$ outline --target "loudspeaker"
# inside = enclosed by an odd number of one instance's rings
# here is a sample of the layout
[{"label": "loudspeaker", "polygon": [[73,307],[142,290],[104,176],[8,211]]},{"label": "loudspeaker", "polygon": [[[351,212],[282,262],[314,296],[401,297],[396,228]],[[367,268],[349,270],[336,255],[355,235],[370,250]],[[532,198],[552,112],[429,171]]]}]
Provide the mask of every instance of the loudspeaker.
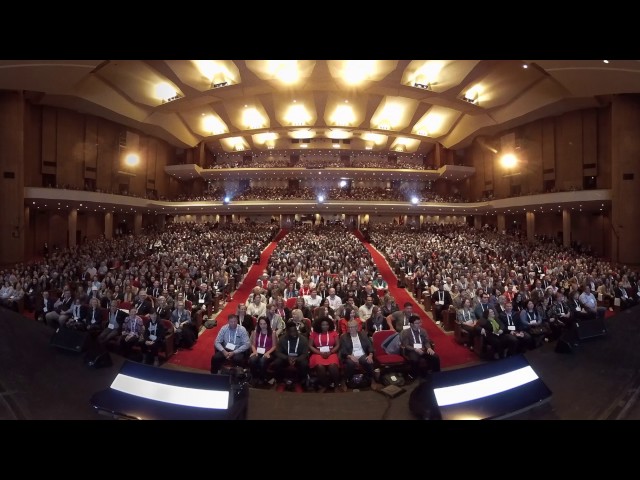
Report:
[{"label": "loudspeaker", "polygon": [[112,360],[108,351],[104,350],[105,351],[89,351],[85,354],[84,359],[85,364],[90,367],[95,368],[103,368],[112,366],[113,364]]},{"label": "loudspeaker", "polygon": [[607,333],[603,318],[602,320],[597,318],[584,321],[576,322],[576,332],[578,340],[582,340],[604,336]]},{"label": "loudspeaker", "polygon": [[53,346],[78,353],[85,352],[89,338],[88,332],[82,332],[74,329],[59,327],[52,337],[50,344]]}]

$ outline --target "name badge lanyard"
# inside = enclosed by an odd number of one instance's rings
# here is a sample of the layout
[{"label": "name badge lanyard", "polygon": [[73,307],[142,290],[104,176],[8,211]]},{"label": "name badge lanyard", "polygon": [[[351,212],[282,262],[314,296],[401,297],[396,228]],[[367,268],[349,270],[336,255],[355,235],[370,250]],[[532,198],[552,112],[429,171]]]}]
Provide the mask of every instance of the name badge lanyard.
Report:
[{"label": "name badge lanyard", "polygon": [[228,342],[231,343],[235,344],[237,336],[237,328],[234,333],[234,338],[233,342],[231,342],[230,330],[228,330],[228,338],[229,338]]},{"label": "name badge lanyard", "polygon": [[266,349],[266,343],[268,335],[269,334],[265,334],[264,336],[264,340],[262,343],[262,345],[260,345],[260,341],[262,337],[263,333],[259,333],[258,340],[258,346],[264,349]]},{"label": "name badge lanyard", "polygon": [[327,332],[326,335],[327,341],[327,345],[323,345],[322,342],[321,334],[319,334],[318,338],[320,345],[320,347],[327,346],[329,346],[329,332]]},{"label": "name badge lanyard", "polygon": [[288,348],[288,354],[295,353],[297,353],[297,351],[299,343],[299,338],[298,336],[294,350],[294,352],[291,352],[290,349],[290,340],[287,340]]},{"label": "name badge lanyard", "polygon": [[422,344],[421,338],[420,335],[420,330],[418,330],[417,338],[416,340],[416,335],[413,329],[412,328],[412,333],[415,343],[419,343]]}]

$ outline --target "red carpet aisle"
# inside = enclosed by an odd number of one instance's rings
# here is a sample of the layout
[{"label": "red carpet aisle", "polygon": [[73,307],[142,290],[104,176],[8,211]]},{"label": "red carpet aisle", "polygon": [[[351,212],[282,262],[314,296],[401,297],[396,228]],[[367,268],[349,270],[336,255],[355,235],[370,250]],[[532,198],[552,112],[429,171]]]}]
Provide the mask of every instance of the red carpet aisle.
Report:
[{"label": "red carpet aisle", "polygon": [[236,311],[237,307],[240,302],[245,302],[263,271],[267,268],[268,261],[277,244],[288,232],[285,230],[281,230],[274,239],[263,251],[260,258],[260,263],[252,266],[233,296],[233,300],[227,304],[217,316],[217,327],[206,330],[200,335],[198,340],[191,350],[180,349],[175,355],[173,355],[167,363],[204,370],[209,372],[211,365],[211,358],[214,352],[214,342],[220,328],[226,324],[228,315]]},{"label": "red carpet aisle", "polygon": [[[480,361],[479,357],[471,351],[457,344],[454,340],[452,335],[447,335],[430,319],[427,321],[423,322],[423,326],[427,331],[432,340],[436,343],[436,350],[441,360],[441,367],[444,368]],[[391,295],[395,298],[397,304],[401,309],[405,302],[410,301],[413,305],[415,312],[422,312],[415,300],[405,289],[397,288],[396,277],[386,260],[380,253],[366,241],[360,232],[356,230],[355,233],[372,255],[373,259],[384,279],[388,282]]]}]

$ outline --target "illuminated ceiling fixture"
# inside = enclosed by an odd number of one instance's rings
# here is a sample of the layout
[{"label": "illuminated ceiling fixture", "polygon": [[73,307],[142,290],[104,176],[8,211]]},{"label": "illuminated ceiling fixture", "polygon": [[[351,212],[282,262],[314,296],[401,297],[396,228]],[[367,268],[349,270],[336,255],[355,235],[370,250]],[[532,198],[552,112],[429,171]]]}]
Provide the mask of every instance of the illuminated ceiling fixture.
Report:
[{"label": "illuminated ceiling fixture", "polygon": [[415,72],[413,86],[420,89],[431,90],[433,85],[437,85],[437,78],[445,63],[441,61],[430,61],[427,62]]},{"label": "illuminated ceiling fixture", "polygon": [[405,108],[397,102],[392,101],[390,102],[386,102],[379,114],[376,114],[376,118],[371,119],[374,121],[378,120],[378,129],[387,130],[395,129],[402,124]]},{"label": "illuminated ceiling fixture", "polygon": [[234,147],[235,151],[244,151],[245,149],[244,145],[241,143],[236,143]]},{"label": "illuminated ceiling fixture", "polygon": [[405,152],[406,148],[407,147],[403,144],[399,144],[395,146],[395,151],[400,152]]},{"label": "illuminated ceiling fixture", "polygon": [[247,107],[243,114],[243,121],[247,128],[252,129],[258,129],[263,128],[264,124],[264,120],[262,116],[255,108],[251,107]]},{"label": "illuminated ceiling fixture", "polygon": [[346,64],[343,77],[346,82],[352,85],[358,84],[366,80],[374,73],[376,62],[375,60],[348,60]]},{"label": "illuminated ceiling fixture", "polygon": [[289,109],[285,118],[292,126],[303,126],[308,125],[311,119],[305,108],[303,104],[293,104]]},{"label": "illuminated ceiling fixture", "polygon": [[351,126],[355,120],[355,116],[352,107],[348,105],[339,105],[336,109],[333,116],[333,121],[335,125],[340,126]]},{"label": "illuminated ceiling fixture", "polygon": [[272,60],[268,62],[268,68],[269,73],[282,82],[286,84],[291,84],[298,81],[299,77],[298,60]]},{"label": "illuminated ceiling fixture", "polygon": [[373,144],[378,145],[382,145],[385,141],[387,137],[384,135],[368,132],[363,135],[362,136],[363,140],[370,142]]},{"label": "illuminated ceiling fixture", "polygon": [[229,85],[229,79],[231,76],[227,69],[222,65],[212,60],[194,60],[193,62],[204,78],[211,84],[211,88],[220,88]]},{"label": "illuminated ceiling fixture", "polygon": [[167,103],[175,100],[181,97],[180,96],[175,88],[165,81],[155,86],[155,91],[157,98],[161,99],[163,103]]},{"label": "illuminated ceiling fixture", "polygon": [[432,113],[427,115],[421,123],[416,132],[418,135],[425,136],[430,136],[437,132],[441,126],[443,122],[443,116],[436,114]]},{"label": "illuminated ceiling fixture", "polygon": [[226,133],[227,129],[225,124],[220,120],[216,117],[212,115],[208,115],[203,118],[203,130],[212,134],[215,135]]},{"label": "illuminated ceiling fixture", "polygon": [[463,99],[468,102],[477,105],[478,103],[478,99],[481,88],[479,85],[475,85],[468,90],[467,91],[464,95]]}]

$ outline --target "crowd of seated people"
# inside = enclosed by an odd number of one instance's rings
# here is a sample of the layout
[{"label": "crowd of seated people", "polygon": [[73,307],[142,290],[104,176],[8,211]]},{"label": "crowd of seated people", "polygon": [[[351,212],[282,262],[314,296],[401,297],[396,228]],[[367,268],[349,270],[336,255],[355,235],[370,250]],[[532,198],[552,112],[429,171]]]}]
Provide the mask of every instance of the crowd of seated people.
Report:
[{"label": "crowd of seated people", "polygon": [[252,157],[250,162],[246,162],[240,157],[222,157],[206,166],[210,169],[253,168],[360,168],[430,170],[434,169],[433,165],[424,165],[422,158],[409,158],[399,157],[395,160],[390,160],[387,155],[378,156],[374,155],[352,156],[350,164],[346,164],[340,158],[335,156],[307,155],[303,154],[292,164],[290,157],[256,156]]},{"label": "crowd of seated people", "polygon": [[165,333],[164,326],[155,327],[156,319],[171,321],[177,346],[189,348],[197,341],[200,325],[208,319],[214,308],[225,303],[231,286],[240,281],[252,263],[258,261],[261,252],[280,228],[271,224],[219,224],[169,224],[163,230],[111,239],[100,238],[69,249],[48,253],[43,260],[0,271],[3,286],[0,292],[2,306],[17,309],[18,291],[26,309],[34,313],[35,319],[57,328],[72,328],[89,332],[103,344],[116,343],[124,354],[130,354],[132,345],[140,346],[143,353],[153,361]]},{"label": "crowd of seated people", "polygon": [[[481,335],[494,344],[496,357],[512,354],[525,348],[532,348],[558,336],[576,321],[604,317],[606,309],[627,308],[637,304],[640,298],[638,273],[623,266],[616,266],[578,250],[564,247],[555,243],[530,243],[520,237],[501,234],[488,228],[472,229],[465,225],[438,224],[425,224],[419,229],[393,225],[369,225],[368,233],[371,240],[409,284],[409,288],[417,295],[429,295],[435,313],[441,307],[454,309],[458,327],[468,333],[468,346],[473,346],[473,336]],[[502,339],[503,333],[514,337]]]},{"label": "crowd of seated people", "polygon": [[[285,187],[249,187],[240,192],[226,192],[221,188],[216,188],[200,195],[191,195],[181,194],[175,197],[173,201],[221,201],[228,196],[233,201],[267,200],[271,201],[288,200],[317,200],[318,195],[322,193],[327,201],[384,201],[394,201],[409,202],[414,194],[403,189],[399,190],[378,187],[326,188],[301,187],[296,189]],[[464,201],[459,193],[447,195],[441,195],[426,189],[414,193],[421,202],[454,203],[459,203]]]},{"label": "crowd of seated people", "polygon": [[[300,380],[312,373],[319,391],[331,390],[345,391],[348,378],[342,376],[341,366],[349,359],[356,364],[349,367],[350,374],[355,369],[360,358],[369,381],[377,388],[371,376],[373,363],[370,341],[370,336],[380,328],[382,320],[380,308],[384,305],[388,314],[397,308],[377,273],[371,257],[361,242],[341,225],[308,226],[300,224],[280,240],[269,260],[267,268],[260,277],[248,298],[233,315],[237,320],[237,327],[233,326],[231,339],[237,341],[247,333],[248,346],[241,350],[245,355],[234,354],[241,345],[228,345],[227,331],[219,333],[219,340],[212,361],[212,372],[218,372],[227,359],[231,366],[248,361],[252,372],[252,381],[257,385],[266,384],[269,366],[276,380],[281,381],[287,368],[294,370],[294,380]],[[342,344],[343,336],[360,334],[348,343],[348,348]],[[379,288],[375,290],[372,282],[377,279]],[[350,321],[353,325],[353,333],[348,327]],[[236,327],[242,333],[235,337]],[[289,339],[286,350],[283,339]]]}]

